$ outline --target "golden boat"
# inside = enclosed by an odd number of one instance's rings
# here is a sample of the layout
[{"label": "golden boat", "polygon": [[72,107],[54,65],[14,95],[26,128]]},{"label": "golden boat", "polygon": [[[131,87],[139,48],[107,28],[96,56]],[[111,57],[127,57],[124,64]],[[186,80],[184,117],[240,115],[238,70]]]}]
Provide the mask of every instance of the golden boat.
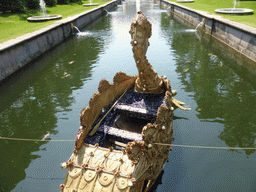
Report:
[{"label": "golden boat", "polygon": [[118,72],[113,79],[113,84],[104,79],[100,81],[98,89],[99,92],[95,93],[89,102],[89,106],[84,108],[81,112],[80,118],[81,126],[76,137],[75,149],[69,160],[61,164],[62,168],[68,168],[64,184],[59,185],[62,192],[134,192],[149,191],[162,170],[164,165],[167,161],[171,150],[171,146],[173,139],[173,117],[174,105],[185,110],[190,110],[182,107],[183,103],[175,99],[173,96],[176,92],[171,90],[170,81],[163,76],[159,77],[146,58],[146,54],[149,44],[148,40],[151,35],[151,24],[140,10],[138,11],[131,25],[130,33],[132,38],[131,43],[133,47],[134,58],[138,69],[138,75],[133,76],[129,76],[122,72]]}]

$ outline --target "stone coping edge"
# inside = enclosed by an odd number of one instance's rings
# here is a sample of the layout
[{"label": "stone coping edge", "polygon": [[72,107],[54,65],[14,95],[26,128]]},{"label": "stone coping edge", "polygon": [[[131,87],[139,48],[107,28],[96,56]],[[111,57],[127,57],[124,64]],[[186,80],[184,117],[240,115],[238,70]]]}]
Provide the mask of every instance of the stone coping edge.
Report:
[{"label": "stone coping edge", "polygon": [[120,4],[122,0],[114,0],[105,4],[72,16],[56,21],[50,25],[30,33],[23,35],[0,44],[0,82],[8,77],[26,65],[30,63],[65,40],[73,35],[73,25],[79,28],[83,28],[97,19],[104,15],[105,11],[109,10]]},{"label": "stone coping edge", "polygon": [[203,11],[192,9],[174,2],[170,2],[167,0],[159,0],[163,5],[168,6],[169,11],[173,13],[182,19],[195,26],[196,26],[203,21],[203,31],[208,34],[215,38],[222,43],[223,43],[230,47],[237,52],[243,55],[253,62],[252,66],[256,67],[256,28],[230,20],[218,15]]},{"label": "stone coping edge", "polygon": [[38,36],[43,35],[43,34],[55,29],[56,28],[71,22],[73,22],[81,17],[85,15],[96,11],[100,9],[103,9],[109,5],[110,4],[115,3],[119,0],[115,0],[110,2],[92,9],[88,10],[76,15],[72,16],[59,20],[54,23],[50,25],[35,31],[30,33],[25,34],[14,39],[9,40],[0,44],[0,53],[13,47],[37,37]]},{"label": "stone coping edge", "polygon": [[233,27],[250,34],[255,35],[256,35],[256,28],[243,24],[224,18],[221,16],[204,11],[196,10],[174,2],[172,2],[165,0],[159,0],[165,2],[167,4],[173,5],[189,11],[192,12],[196,13],[201,16],[209,19],[213,19],[217,21],[222,23],[231,27]]}]

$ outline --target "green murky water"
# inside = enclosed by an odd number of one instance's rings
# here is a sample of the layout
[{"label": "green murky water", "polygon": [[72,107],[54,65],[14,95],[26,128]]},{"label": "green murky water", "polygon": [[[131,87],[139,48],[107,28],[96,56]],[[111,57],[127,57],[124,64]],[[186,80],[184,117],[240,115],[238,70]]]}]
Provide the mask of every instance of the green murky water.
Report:
[{"label": "green murky water", "polygon": [[[191,107],[191,111],[176,110],[174,124],[174,144],[180,146],[174,146],[162,176],[162,184],[158,185],[156,191],[160,192],[173,191],[256,191],[255,173],[256,169],[255,158],[255,150],[238,150],[195,148],[182,147],[181,145],[219,147],[242,147],[255,148],[256,118],[256,83],[252,64],[248,61],[242,60],[238,54],[231,52],[225,47],[206,35],[187,31],[188,27],[151,1],[143,0],[141,4],[141,10],[147,16],[153,27],[147,56],[149,61],[160,76],[165,75],[171,82],[172,89],[178,90],[177,99],[186,102],[185,106]],[[0,84],[0,136],[9,138],[40,139],[49,131],[51,140],[74,140],[79,127],[79,115],[83,107],[87,106],[90,98],[97,89],[98,83],[103,77],[111,81],[116,72],[123,71],[130,75],[136,75],[137,71],[131,50],[129,28],[136,11],[135,1],[126,1],[115,10],[83,30],[83,34],[70,39],[60,45],[27,67]],[[59,184],[64,182],[66,171],[60,168],[60,163],[68,159],[74,148],[74,141],[52,141],[48,142],[34,141],[17,141],[0,139],[1,162],[0,173],[0,191],[58,191]]]}]

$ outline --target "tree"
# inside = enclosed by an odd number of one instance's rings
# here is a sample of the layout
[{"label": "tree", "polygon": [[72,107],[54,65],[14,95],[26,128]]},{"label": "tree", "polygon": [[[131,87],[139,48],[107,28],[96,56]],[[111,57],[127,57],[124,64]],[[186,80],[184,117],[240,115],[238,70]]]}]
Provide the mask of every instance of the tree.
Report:
[{"label": "tree", "polygon": [[39,7],[39,0],[24,0],[27,8],[30,9],[38,9]]},{"label": "tree", "polygon": [[68,4],[69,2],[69,0],[57,0],[57,4]]},{"label": "tree", "polygon": [[24,1],[22,0],[12,0],[8,1],[4,0],[0,0],[0,11],[4,12],[3,13],[11,11],[13,13],[19,12],[23,12],[25,11],[24,6]]},{"label": "tree", "polygon": [[56,6],[57,2],[57,0],[44,0],[47,6]]}]

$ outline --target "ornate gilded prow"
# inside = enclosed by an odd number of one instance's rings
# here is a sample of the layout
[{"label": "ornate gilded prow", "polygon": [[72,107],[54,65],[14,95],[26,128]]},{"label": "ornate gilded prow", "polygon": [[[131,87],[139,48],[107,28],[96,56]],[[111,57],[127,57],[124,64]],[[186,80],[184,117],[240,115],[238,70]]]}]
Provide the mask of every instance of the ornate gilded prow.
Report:
[{"label": "ornate gilded prow", "polygon": [[[169,91],[169,92],[173,97],[173,93],[177,92],[171,89],[170,82],[165,76],[159,77],[157,73],[153,68],[148,61],[146,57],[146,53],[149,45],[149,41],[148,40],[151,36],[152,32],[151,28],[151,24],[143,14],[141,11],[138,11],[131,25],[130,33],[132,38],[131,43],[133,47],[134,58],[138,69],[138,76],[135,82],[135,91],[143,93],[155,94],[159,94],[165,91]],[[190,108],[185,108],[180,105],[184,105],[184,102],[179,101],[172,97],[172,100],[172,103],[178,107],[184,110],[190,110]]]},{"label": "ornate gilded prow", "polygon": [[148,40],[151,36],[151,24],[143,14],[141,11],[138,11],[131,25],[131,28],[130,33],[132,38],[131,43],[133,47],[134,58],[137,66],[138,70],[139,73],[135,83],[135,91],[144,93],[159,94],[165,91],[166,89],[164,83],[164,79],[159,77],[157,73],[149,63],[146,57],[146,53],[149,45],[149,41]]}]

